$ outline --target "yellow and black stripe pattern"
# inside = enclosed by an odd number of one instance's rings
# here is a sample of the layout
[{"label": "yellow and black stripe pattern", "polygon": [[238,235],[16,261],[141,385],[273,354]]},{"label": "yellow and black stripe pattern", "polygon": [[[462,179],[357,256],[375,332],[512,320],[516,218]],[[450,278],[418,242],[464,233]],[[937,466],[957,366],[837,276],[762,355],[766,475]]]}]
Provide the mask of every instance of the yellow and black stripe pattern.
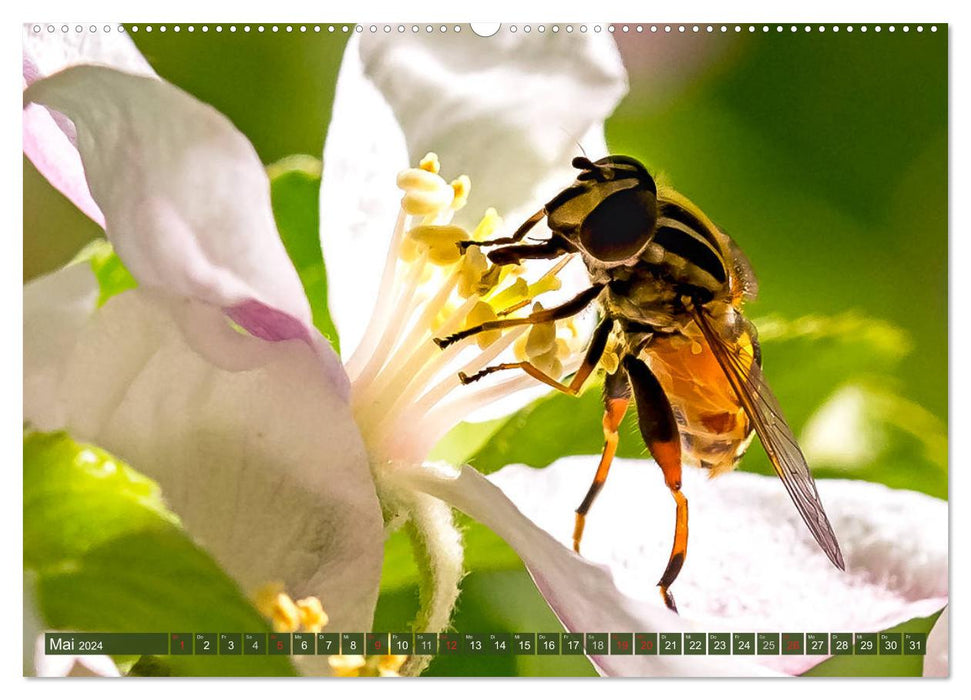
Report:
[{"label": "yellow and black stripe pattern", "polygon": [[670,268],[675,278],[682,282],[716,293],[724,289],[729,280],[729,266],[726,261],[730,259],[723,242],[724,237],[700,209],[681,194],[670,188],[659,187],[657,228],[652,241],[655,255],[660,251],[661,263]]}]

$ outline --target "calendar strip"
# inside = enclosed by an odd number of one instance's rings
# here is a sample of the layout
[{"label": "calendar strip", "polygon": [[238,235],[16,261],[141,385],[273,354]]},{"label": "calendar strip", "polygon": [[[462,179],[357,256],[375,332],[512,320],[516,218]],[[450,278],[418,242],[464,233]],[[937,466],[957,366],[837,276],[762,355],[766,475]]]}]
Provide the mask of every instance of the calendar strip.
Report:
[{"label": "calendar strip", "polygon": [[773,632],[611,633],[607,632],[571,633],[549,632],[485,633],[444,633],[440,634],[396,632],[343,633],[213,632],[127,633],[51,632],[45,634],[45,653],[56,655],[288,655],[442,655],[502,656],[535,655],[732,655],[743,656],[774,655],[855,655],[859,656],[926,655],[927,634],[922,632],[847,633]]}]

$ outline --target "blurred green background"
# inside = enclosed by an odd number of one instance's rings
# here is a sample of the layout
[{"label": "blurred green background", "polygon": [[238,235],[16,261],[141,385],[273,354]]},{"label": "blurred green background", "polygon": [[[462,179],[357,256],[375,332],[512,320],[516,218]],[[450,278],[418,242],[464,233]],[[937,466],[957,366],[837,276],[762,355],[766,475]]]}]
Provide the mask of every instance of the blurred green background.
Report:
[{"label": "blurred green background", "polygon": [[[866,478],[947,498],[948,338],[948,31],[877,33],[784,32],[616,35],[630,75],[631,92],[606,124],[611,151],[637,156],[702,207],[749,255],[760,281],[760,299],[748,308],[752,318],[855,315],[830,336],[787,334],[766,338],[765,367],[797,433],[824,400],[846,382],[857,382],[889,400],[877,404],[885,449],[859,470],[821,464],[817,475]],[[319,157],[332,104],[334,86],[346,35],[322,33],[136,33],[132,37],[159,74],[221,110],[251,139],[265,164],[297,152]],[[483,428],[462,428],[438,450],[442,456],[470,460],[486,473],[514,460],[541,467],[562,454],[600,451],[599,400],[594,389],[572,405],[561,396],[543,400],[511,420]],[[540,598],[517,556],[490,532],[465,519],[468,569],[454,624],[461,631],[555,631],[561,627]],[[24,161],[24,279],[29,279],[64,263],[101,230],[76,211]],[[390,539],[376,629],[403,630],[417,608],[417,577],[404,534]],[[457,657],[434,660],[429,673],[448,675],[590,675],[594,670],[583,657],[520,657],[475,659]],[[535,425],[577,436],[575,444],[549,449],[544,442],[512,439]],[[742,468],[767,472],[764,456],[755,447]],[[626,441],[629,455],[641,454],[635,437]]]}]

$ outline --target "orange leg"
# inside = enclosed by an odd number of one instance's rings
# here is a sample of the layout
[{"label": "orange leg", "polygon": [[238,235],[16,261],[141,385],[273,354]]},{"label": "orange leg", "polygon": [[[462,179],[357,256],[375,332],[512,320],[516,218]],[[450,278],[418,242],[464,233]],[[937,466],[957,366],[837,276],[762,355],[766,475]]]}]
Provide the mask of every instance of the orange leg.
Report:
[{"label": "orange leg", "polygon": [[587,513],[604,485],[619,442],[618,428],[628,408],[630,396],[630,387],[624,371],[620,369],[615,373],[607,376],[604,385],[604,404],[603,429],[605,440],[602,456],[593,481],[584,499],[576,511],[575,529],[573,535],[574,550],[579,553]]},{"label": "orange leg", "polygon": [[624,360],[624,366],[629,376],[638,410],[639,427],[645,442],[652,455],[661,468],[665,482],[676,502],[676,523],[673,545],[667,566],[658,583],[663,600],[668,608],[677,613],[675,601],[669,590],[679,574],[686,556],[688,536],[688,502],[681,490],[682,467],[680,436],[671,405],[657,379],[643,361],[628,355]]}]

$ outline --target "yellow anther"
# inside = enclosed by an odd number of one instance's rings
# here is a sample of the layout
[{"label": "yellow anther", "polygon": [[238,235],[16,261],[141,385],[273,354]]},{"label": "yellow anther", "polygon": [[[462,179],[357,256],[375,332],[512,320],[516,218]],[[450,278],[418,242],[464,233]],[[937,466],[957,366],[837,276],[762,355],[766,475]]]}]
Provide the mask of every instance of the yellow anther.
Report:
[{"label": "yellow anther", "polygon": [[696,342],[692,342],[690,350],[692,354],[697,355],[702,353],[703,349],[700,343]]},{"label": "yellow anther", "polygon": [[409,168],[400,172],[397,176],[397,186],[406,192],[414,190],[430,192],[436,191],[448,186],[446,182],[435,172],[420,168]]},{"label": "yellow anther", "polygon": [[450,207],[454,210],[458,210],[465,206],[471,190],[471,179],[466,175],[461,175],[460,177],[452,181],[450,185],[453,191],[453,200]]},{"label": "yellow anther", "polygon": [[520,277],[517,277],[512,284],[490,297],[489,302],[496,309],[500,311],[529,298],[529,288],[527,282]]},{"label": "yellow anther", "polygon": [[423,157],[419,163],[419,168],[426,171],[434,174],[438,174],[440,169],[440,163],[437,154],[433,152],[429,152]]},{"label": "yellow anther", "polygon": [[534,298],[546,292],[559,290],[562,286],[562,282],[554,275],[546,274],[534,283],[529,286],[529,297]]},{"label": "yellow anther", "polygon": [[494,208],[490,207],[485,212],[482,218],[473,232],[472,236],[474,240],[479,241],[485,240],[491,238],[502,225],[503,219]]},{"label": "yellow anther", "polygon": [[402,201],[402,208],[410,215],[422,216],[440,213],[451,205],[454,197],[453,188],[442,178],[434,172],[420,168],[409,168],[400,172],[397,177],[397,186],[405,192]]},{"label": "yellow anther", "polygon": [[335,675],[339,677],[355,677],[362,675],[361,670],[365,667],[366,661],[365,657],[361,655],[332,655],[328,657],[328,662]]},{"label": "yellow anther", "polygon": [[[524,350],[527,357],[532,360],[552,351],[555,359],[556,335],[556,325],[554,321],[534,325],[530,328]],[[533,306],[532,311],[535,313],[542,311],[544,307],[537,301]]]},{"label": "yellow anther", "polygon": [[429,261],[441,265],[447,265],[457,262],[462,256],[457,242],[469,239],[469,234],[459,226],[449,225],[420,225],[411,229],[408,233],[408,237],[419,244],[427,246],[429,251]]},{"label": "yellow anther", "polygon": [[460,275],[458,285],[458,290],[460,295],[467,298],[473,294],[478,293],[483,276],[489,268],[489,263],[485,255],[480,248],[474,246],[467,249],[463,255],[460,267]]},{"label": "yellow anther", "polygon": [[443,188],[431,191],[417,190],[409,190],[402,198],[401,205],[403,210],[409,215],[418,216],[436,215],[448,208],[452,201],[454,191],[446,184]]},{"label": "yellow anther", "polygon": [[513,352],[517,361],[527,361],[528,359],[526,352],[526,346],[528,335],[520,335],[513,344]]},{"label": "yellow anther", "polygon": [[532,326],[529,332],[525,350],[528,357],[533,358],[543,355],[552,351],[555,358],[556,342],[556,331],[555,322],[549,322]]},{"label": "yellow anther", "polygon": [[482,276],[476,288],[476,293],[483,295],[487,294],[496,287],[503,277],[502,272],[502,268],[498,266],[492,265]]},{"label": "yellow anther", "polygon": [[[476,326],[489,321],[496,320],[497,316],[492,307],[487,303],[479,301],[472,309],[468,315],[466,321],[467,327]],[[480,333],[475,336],[479,347],[484,350],[501,337],[501,332],[497,330]]]},{"label": "yellow anther", "polygon": [[399,258],[406,262],[414,262],[419,256],[421,249],[420,245],[408,236],[401,237],[402,238],[399,250]]},{"label": "yellow anther", "polygon": [[563,371],[563,366],[557,355],[555,345],[550,351],[542,354],[530,357],[530,362],[543,372],[552,377],[558,379]]},{"label": "yellow anther", "polygon": [[408,657],[404,655],[387,655],[366,657],[359,655],[333,655],[328,658],[328,662],[334,672],[335,677],[400,677],[400,670]]},{"label": "yellow anther", "polygon": [[329,620],[328,616],[324,610],[319,599],[315,596],[311,596],[297,601],[296,605],[299,610],[301,625],[305,631],[315,633],[320,632],[327,624]]},{"label": "yellow anther", "polygon": [[270,620],[274,630],[278,632],[292,632],[299,629],[301,619],[299,609],[290,597],[283,590],[282,583],[270,583],[259,590],[255,597],[256,607],[262,614]]},{"label": "yellow anther", "polygon": [[387,655],[379,657],[378,666],[379,675],[383,677],[396,677],[400,676],[400,669],[408,657],[405,655]]}]

